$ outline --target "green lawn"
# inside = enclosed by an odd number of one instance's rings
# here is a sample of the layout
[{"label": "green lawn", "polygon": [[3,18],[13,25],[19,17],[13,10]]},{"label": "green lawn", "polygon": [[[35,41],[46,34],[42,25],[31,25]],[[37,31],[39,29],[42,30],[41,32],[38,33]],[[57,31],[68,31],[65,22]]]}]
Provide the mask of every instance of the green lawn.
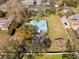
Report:
[{"label": "green lawn", "polygon": [[[49,55],[51,54],[47,55],[49,54],[47,54],[43,56],[35,56],[35,59],[62,59],[62,54],[56,54],[58,55],[54,54]],[[26,55],[24,58],[23,56],[23,59],[27,59]]]},{"label": "green lawn", "polygon": [[[48,22],[49,31],[49,35],[52,42],[56,41],[55,40],[55,39],[60,38],[64,38],[66,41],[68,39],[68,35],[67,35],[65,30],[59,19],[60,18],[56,15],[52,15],[48,17],[45,17],[45,18]],[[64,49],[57,49],[55,45],[56,44],[52,44],[51,49],[50,47],[50,51],[57,50],[55,51],[60,51],[61,50],[62,51],[66,49],[62,48]],[[56,48],[56,49],[55,50],[55,48]]]},{"label": "green lawn", "polygon": [[61,57],[64,55],[60,54],[56,54],[52,55],[53,54],[49,55],[45,55],[42,57],[38,56],[37,55],[35,59],[73,59],[75,58],[71,55],[65,56],[67,57]]},{"label": "green lawn", "polygon": [[[74,59],[74,56],[75,55],[68,54],[70,55],[66,54],[45,54],[41,56],[36,56],[32,59]],[[25,56],[21,59],[27,59],[27,56]],[[76,56],[75,58],[76,59]]]},{"label": "green lawn", "polygon": [[50,55],[45,55],[41,57],[40,56],[36,56],[36,59],[62,59],[62,55],[57,55],[59,54],[55,55],[57,54],[54,55],[52,54]]},{"label": "green lawn", "polygon": [[48,21],[49,33],[51,40],[53,40],[60,37],[67,38],[68,38],[68,37],[65,31],[63,26],[60,22],[59,17],[57,15],[53,15],[49,17],[44,18]]}]

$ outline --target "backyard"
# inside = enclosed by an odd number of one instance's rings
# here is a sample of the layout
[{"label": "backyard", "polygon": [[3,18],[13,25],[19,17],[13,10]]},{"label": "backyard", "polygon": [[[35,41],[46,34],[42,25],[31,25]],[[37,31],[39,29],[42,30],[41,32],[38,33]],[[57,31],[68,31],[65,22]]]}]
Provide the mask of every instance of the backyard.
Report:
[{"label": "backyard", "polygon": [[66,47],[60,48],[57,47],[55,41],[55,39],[60,38],[64,38],[65,39],[65,43],[68,38],[68,36],[63,26],[60,21],[58,16],[56,15],[52,15],[48,17],[43,18],[46,19],[48,21],[49,33],[50,38],[52,42],[52,46],[50,47],[49,51],[65,51],[66,49]]},{"label": "backyard", "polygon": [[48,52],[62,51],[66,51],[67,50],[65,46],[63,47],[62,48],[57,46],[56,43],[56,39],[61,38],[63,38],[65,42],[66,44],[66,42],[69,38],[68,34],[67,33],[59,19],[60,19],[57,14],[53,15],[52,15],[48,17],[44,17],[42,18],[35,16],[37,17],[33,17],[30,19],[39,20],[47,20],[48,24],[48,31],[51,42],[52,40],[51,46],[48,50]]}]

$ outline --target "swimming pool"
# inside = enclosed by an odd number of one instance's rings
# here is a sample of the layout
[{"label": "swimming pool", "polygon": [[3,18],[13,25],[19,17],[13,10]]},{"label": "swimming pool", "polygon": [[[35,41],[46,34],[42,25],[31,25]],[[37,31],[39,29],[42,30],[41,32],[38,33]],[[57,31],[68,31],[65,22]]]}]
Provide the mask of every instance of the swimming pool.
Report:
[{"label": "swimming pool", "polygon": [[36,20],[32,20],[30,23],[31,25],[32,23],[32,25],[37,27],[37,31],[39,32],[43,31],[41,32],[47,32],[48,31],[47,22],[46,20],[38,20],[40,21]]}]

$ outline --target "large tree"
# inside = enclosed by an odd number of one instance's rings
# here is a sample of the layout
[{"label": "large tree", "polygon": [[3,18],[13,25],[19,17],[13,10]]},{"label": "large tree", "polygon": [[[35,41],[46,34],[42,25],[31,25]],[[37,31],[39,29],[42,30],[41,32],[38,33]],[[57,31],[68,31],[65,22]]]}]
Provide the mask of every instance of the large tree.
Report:
[{"label": "large tree", "polygon": [[77,7],[79,3],[79,0],[63,0],[61,5],[63,6],[65,4],[70,7]]},{"label": "large tree", "polygon": [[2,11],[0,11],[0,17],[5,17],[7,13]]}]

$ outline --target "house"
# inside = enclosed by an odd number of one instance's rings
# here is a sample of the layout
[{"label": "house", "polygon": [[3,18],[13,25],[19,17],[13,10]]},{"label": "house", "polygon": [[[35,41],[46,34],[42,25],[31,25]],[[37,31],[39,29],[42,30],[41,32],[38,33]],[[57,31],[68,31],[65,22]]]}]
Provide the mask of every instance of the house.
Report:
[{"label": "house", "polygon": [[20,2],[24,3],[23,4],[27,6],[36,4],[37,5],[41,4],[41,1],[43,0],[25,0]]},{"label": "house", "polygon": [[60,13],[63,13],[61,14],[67,16],[65,17],[69,17],[69,16],[74,14],[74,11],[70,8],[68,6],[64,6],[64,7],[61,11],[61,7],[60,9]]},{"label": "house", "polygon": [[75,30],[77,30],[79,27],[79,14],[74,14],[76,15],[72,15],[68,17],[70,24],[71,22],[71,27]]},{"label": "house", "polygon": [[7,11],[7,5],[9,0],[0,0],[0,10],[3,11]]},{"label": "house", "polygon": [[62,11],[65,15],[70,9],[68,6],[64,5],[64,7]]},{"label": "house", "polygon": [[21,1],[23,5],[27,6],[26,7],[30,8],[30,6],[33,7],[38,7],[39,5],[48,6],[50,5],[49,0],[23,0],[25,1]]},{"label": "house", "polygon": [[60,21],[61,21],[65,29],[66,28],[71,28],[70,23],[66,16],[62,16],[64,17],[61,17]]},{"label": "house", "polygon": [[3,18],[0,18],[0,29],[3,30],[8,30],[8,28],[10,24],[11,23],[7,20]]},{"label": "house", "polygon": [[79,21],[79,14],[74,14],[76,15],[71,15],[69,18],[74,21],[74,20]]}]

